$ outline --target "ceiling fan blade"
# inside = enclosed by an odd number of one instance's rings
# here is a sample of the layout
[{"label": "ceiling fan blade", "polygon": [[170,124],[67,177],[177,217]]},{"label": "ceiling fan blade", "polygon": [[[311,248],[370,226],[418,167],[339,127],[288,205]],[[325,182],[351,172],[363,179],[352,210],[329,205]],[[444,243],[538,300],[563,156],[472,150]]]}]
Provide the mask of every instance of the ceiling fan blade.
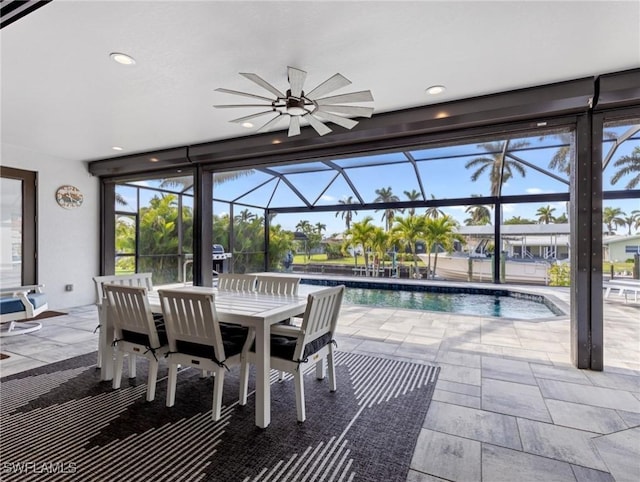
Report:
[{"label": "ceiling fan blade", "polygon": [[304,82],[307,75],[307,72],[292,67],[288,67],[288,78],[290,85],[291,95],[297,98],[301,97]]},{"label": "ceiling fan blade", "polygon": [[369,90],[365,91],[362,91],[338,95],[314,100],[320,105],[334,104],[335,103],[344,102],[348,103],[353,102],[365,102],[374,100],[370,91]]},{"label": "ceiling fan blade", "polygon": [[272,105],[262,104],[238,104],[234,105],[215,105],[212,107],[219,108],[231,108],[246,107],[250,107],[254,108],[259,107],[272,107]]},{"label": "ceiling fan blade", "polygon": [[278,114],[257,130],[256,132],[263,132],[270,128],[270,127],[274,125],[282,118],[282,114]]},{"label": "ceiling fan blade", "polygon": [[356,121],[326,112],[322,111],[323,112],[314,111],[313,115],[320,117],[343,127],[347,129],[351,129],[357,125],[359,121]]},{"label": "ceiling fan blade", "polygon": [[266,81],[256,74],[250,73],[239,73],[243,76],[272,93],[278,97],[284,98],[286,96],[275,87]]},{"label": "ceiling fan blade", "polygon": [[290,121],[290,123],[288,133],[288,137],[296,136],[300,134],[300,117],[298,116],[291,116]]},{"label": "ceiling fan blade", "polygon": [[243,96],[253,98],[261,99],[267,101],[272,102],[274,99],[269,98],[249,93],[242,92],[223,88],[218,88],[214,90],[216,91],[231,94]]},{"label": "ceiling fan blade", "polygon": [[321,136],[322,136],[333,131],[320,121],[310,114],[305,114],[303,117],[314,129]]},{"label": "ceiling fan blade", "polygon": [[341,114],[352,115],[362,117],[366,117],[370,118],[372,116],[374,109],[370,107],[355,106],[333,105],[321,105],[313,112],[332,112]]},{"label": "ceiling fan blade", "polygon": [[241,123],[266,114],[272,113],[275,111],[272,109],[270,110],[264,111],[259,113],[253,114],[232,120],[228,122],[238,123]]},{"label": "ceiling fan blade", "polygon": [[316,87],[310,92],[306,94],[306,97],[312,100],[318,99],[317,98],[351,84],[351,82],[343,76],[341,74],[337,73]]}]

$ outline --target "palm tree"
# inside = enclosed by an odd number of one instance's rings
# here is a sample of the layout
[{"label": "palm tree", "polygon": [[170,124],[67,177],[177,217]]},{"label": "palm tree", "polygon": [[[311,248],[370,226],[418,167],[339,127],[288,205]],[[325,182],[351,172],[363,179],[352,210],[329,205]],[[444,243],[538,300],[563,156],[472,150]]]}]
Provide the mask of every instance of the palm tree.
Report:
[{"label": "palm tree", "polygon": [[309,221],[307,220],[300,220],[295,227],[295,229],[306,234],[310,233],[312,231],[312,227]]},{"label": "palm tree", "polygon": [[[345,221],[346,229],[348,230],[350,229],[352,220],[354,215],[358,215],[356,210],[341,210],[336,212],[335,216],[337,217],[340,215]],[[349,196],[340,200],[339,199],[339,204],[348,205],[355,204],[353,196]]]},{"label": "palm tree", "polygon": [[622,217],[628,227],[628,235],[632,235],[632,228],[637,228],[640,224],[640,210],[633,210],[629,216]]},{"label": "palm tree", "polygon": [[[414,189],[411,191],[403,191],[403,192],[409,201],[416,201],[421,199],[422,198],[422,194],[421,193]],[[411,216],[415,215],[415,207],[414,209],[413,207],[408,209],[408,214]]]},{"label": "palm tree", "polygon": [[[400,200],[397,196],[392,193],[392,187],[376,189],[375,192],[377,195],[373,202],[376,203],[386,203],[397,202]],[[400,209],[392,209],[388,208],[385,209],[381,219],[385,222],[385,227],[386,231],[390,230],[393,224],[393,220],[396,212]],[[377,213],[379,210],[376,210]]]},{"label": "palm tree", "polygon": [[367,268],[369,264],[368,253],[376,226],[372,224],[373,219],[369,216],[367,216],[362,221],[354,223],[348,231],[346,232],[347,238],[354,250],[355,263],[357,267],[357,256],[355,256],[355,250],[358,245],[361,245],[363,249],[365,264]]},{"label": "palm tree", "polygon": [[[426,208],[425,215],[426,217],[435,219],[441,216],[445,216],[445,214],[442,210],[435,206],[431,206]],[[434,195],[432,194],[431,193],[431,198],[432,200],[436,199]]]},{"label": "palm tree", "polygon": [[323,231],[327,230],[326,229],[326,224],[320,223],[322,222],[318,222],[314,225],[316,230],[317,234],[321,236]]},{"label": "palm tree", "polygon": [[625,189],[635,189],[640,182],[640,146],[636,146],[630,155],[623,156],[615,161],[613,165],[620,169],[611,177],[611,184],[614,185],[625,176],[630,175],[634,175],[626,184]]},{"label": "palm tree", "polygon": [[[178,176],[161,180],[160,187],[164,188],[171,187],[178,188],[180,192],[184,192],[193,187],[194,179],[192,175],[187,175],[183,176]],[[213,173],[213,184],[215,185],[234,180],[250,175],[254,172],[251,168],[246,170],[244,170],[221,172]]]},{"label": "palm tree", "polygon": [[[548,169],[553,169],[568,176],[570,175],[571,169],[575,162],[575,136],[573,132],[558,133],[557,136],[561,145],[556,152],[548,165]],[[602,132],[605,139],[615,139],[616,137],[615,133],[610,131],[606,131]]]},{"label": "palm tree", "polygon": [[445,250],[450,251],[453,249],[453,241],[456,240],[462,241],[463,237],[455,232],[458,224],[451,216],[445,216],[434,219],[426,219],[425,232],[425,239],[427,246],[428,259],[430,264],[430,258],[431,252],[435,247],[434,261],[432,273],[432,278],[435,278],[439,246],[443,247]]},{"label": "palm tree", "polygon": [[522,218],[521,216],[512,216],[512,217],[504,221],[503,224],[508,225],[514,225],[531,224],[535,224],[535,222],[531,220],[526,218]]},{"label": "palm tree", "polygon": [[481,205],[476,205],[472,206],[468,206],[464,211],[471,214],[470,218],[464,220],[465,225],[470,226],[491,224],[491,210],[487,206]]},{"label": "palm tree", "polygon": [[556,209],[548,205],[545,207],[540,207],[536,212],[536,216],[538,216],[538,222],[545,224],[553,223],[556,220],[552,213]]},{"label": "palm tree", "polygon": [[635,223],[634,228],[636,229],[640,229],[640,210],[633,210],[631,214],[634,216],[635,216]]},{"label": "palm tree", "polygon": [[[384,257],[389,247],[391,238],[390,234],[379,227],[375,227],[370,240],[372,250],[375,254],[378,260],[382,260],[382,264],[384,265]],[[378,276],[378,266],[374,266],[374,276]]]},{"label": "palm tree", "polygon": [[238,221],[242,223],[246,223],[251,221],[257,218],[258,216],[247,209],[243,209],[238,215],[234,216],[234,220]]},{"label": "palm tree", "polygon": [[604,207],[603,212],[603,222],[607,227],[607,234],[615,234],[615,230],[614,226],[623,226],[627,223],[623,217],[621,217],[625,215],[621,208]]},{"label": "palm tree", "polygon": [[575,145],[573,132],[558,133],[557,136],[561,144],[548,165],[549,169],[553,169],[568,176],[570,175],[571,167],[575,161]]},{"label": "palm tree", "polygon": [[408,244],[412,253],[414,266],[414,272],[416,277],[419,277],[418,261],[416,251],[416,242],[425,235],[425,216],[406,216],[406,217],[397,217],[392,228],[392,233],[404,244]]},{"label": "palm tree", "polygon": [[479,166],[477,170],[472,174],[471,180],[475,182],[483,174],[488,170],[491,184],[491,196],[499,196],[501,184],[513,177],[513,171],[517,172],[524,178],[527,172],[522,165],[516,161],[507,158],[507,153],[509,149],[516,150],[529,144],[524,140],[509,146],[510,140],[479,144],[481,145],[477,146],[486,150],[489,155],[472,159],[465,164],[465,168],[469,168]]}]

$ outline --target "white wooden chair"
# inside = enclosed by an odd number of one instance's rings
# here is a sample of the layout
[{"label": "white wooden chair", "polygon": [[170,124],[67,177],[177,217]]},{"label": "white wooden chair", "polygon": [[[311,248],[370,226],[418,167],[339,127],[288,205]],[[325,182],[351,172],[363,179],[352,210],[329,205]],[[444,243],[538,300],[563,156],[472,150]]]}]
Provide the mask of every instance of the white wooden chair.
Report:
[{"label": "white wooden chair", "polygon": [[266,275],[258,274],[257,277],[256,292],[278,295],[297,295],[301,278],[299,277]]},{"label": "white wooden chair", "polygon": [[[221,325],[218,321],[215,305],[215,295],[211,293],[189,293],[179,290],[158,290],[165,319],[170,350],[168,356],[169,369],[166,405],[171,408],[175,403],[178,365],[195,367],[201,370],[214,372],[215,376],[213,392],[212,418],[215,422],[220,419],[225,372],[228,366],[241,364],[242,351],[247,337],[248,329],[237,325]],[[247,389],[240,387],[241,392]]]},{"label": "white wooden chair", "polygon": [[[309,294],[307,307],[300,327],[279,324],[271,327],[271,356],[270,360],[271,368],[289,373],[293,376],[295,384],[297,416],[298,422],[304,422],[306,418],[304,390],[303,380],[305,368],[312,364],[316,365],[316,378],[325,379],[325,368],[324,361],[326,357],[329,373],[329,384],[332,392],[337,390],[335,375],[333,340],[344,291],[344,285],[329,288]],[[243,366],[241,370],[241,386],[243,391],[241,395],[240,404],[246,403],[248,378],[248,371],[244,365],[254,362],[255,356],[251,334],[245,346],[246,355],[243,360]]]},{"label": "white wooden chair", "polygon": [[38,330],[42,327],[41,323],[35,321],[23,322],[36,316],[48,309],[47,297],[43,290],[44,285],[40,284],[0,289],[0,323],[3,327],[0,331],[0,337],[11,336],[33,332]]},{"label": "white wooden chair", "polygon": [[[257,274],[256,292],[277,295],[297,295],[301,279],[300,277],[280,276]],[[282,320],[282,323],[292,324],[292,319]]]},{"label": "white wooden chair", "polygon": [[154,401],[159,359],[168,352],[167,337],[161,317],[154,317],[149,304],[146,287],[104,284],[103,289],[107,298],[109,314],[113,323],[115,331],[115,342],[117,350],[114,365],[113,389],[120,389],[124,355],[128,354],[130,361],[130,378],[136,377],[135,364],[137,356],[143,356],[148,360],[147,401]]},{"label": "white wooden chair", "polygon": [[[105,362],[112,363],[112,356],[108,360],[104,360],[106,354],[102,350],[102,346],[108,346],[113,342],[112,335],[106,328],[107,324],[107,311],[106,295],[103,288],[106,283],[127,286],[138,286],[145,287],[149,291],[153,290],[152,279],[152,273],[147,272],[145,273],[137,273],[125,275],[113,275],[97,276],[93,278],[96,291],[96,305],[98,310],[99,330],[98,354],[97,367],[101,368]],[[129,369],[135,370],[135,364],[132,369],[130,358],[130,364]]]},{"label": "white wooden chair", "polygon": [[255,291],[256,281],[257,275],[229,273],[220,273],[218,276],[217,286],[218,290],[229,291],[248,292]]}]

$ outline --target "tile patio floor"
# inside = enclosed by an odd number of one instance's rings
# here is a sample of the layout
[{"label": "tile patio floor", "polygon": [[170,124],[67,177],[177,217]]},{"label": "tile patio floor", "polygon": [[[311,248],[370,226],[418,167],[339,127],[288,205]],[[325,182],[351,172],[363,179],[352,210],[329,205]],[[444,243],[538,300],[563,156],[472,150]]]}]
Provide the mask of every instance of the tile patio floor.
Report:
[{"label": "tile patio floor", "polygon": [[[570,363],[569,322],[567,316],[535,321],[509,320],[428,312],[343,305],[337,339],[340,350],[400,358],[420,363],[436,364],[441,367],[440,377],[414,453],[408,478],[410,482],[441,481],[604,481],[640,481],[640,304],[605,300],[605,371],[597,372],[576,369]],[[0,362],[0,374],[4,376],[95,350],[97,345],[97,314],[94,306],[71,308],[67,315],[43,320],[43,328],[39,332],[0,340],[0,350],[11,357]],[[568,290],[535,288],[552,295],[561,306],[568,307]],[[316,288],[303,285],[304,290]]]}]

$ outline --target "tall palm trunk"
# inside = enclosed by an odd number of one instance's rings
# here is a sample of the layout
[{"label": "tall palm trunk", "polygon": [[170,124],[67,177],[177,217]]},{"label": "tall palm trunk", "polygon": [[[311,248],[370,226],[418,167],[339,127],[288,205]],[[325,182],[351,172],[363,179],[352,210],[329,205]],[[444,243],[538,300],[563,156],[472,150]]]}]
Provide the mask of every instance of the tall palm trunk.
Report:
[{"label": "tall palm trunk", "polygon": [[438,250],[436,250],[436,251],[434,254],[434,259],[433,270],[431,273],[432,280],[433,279],[435,279],[437,262],[438,252]]}]

